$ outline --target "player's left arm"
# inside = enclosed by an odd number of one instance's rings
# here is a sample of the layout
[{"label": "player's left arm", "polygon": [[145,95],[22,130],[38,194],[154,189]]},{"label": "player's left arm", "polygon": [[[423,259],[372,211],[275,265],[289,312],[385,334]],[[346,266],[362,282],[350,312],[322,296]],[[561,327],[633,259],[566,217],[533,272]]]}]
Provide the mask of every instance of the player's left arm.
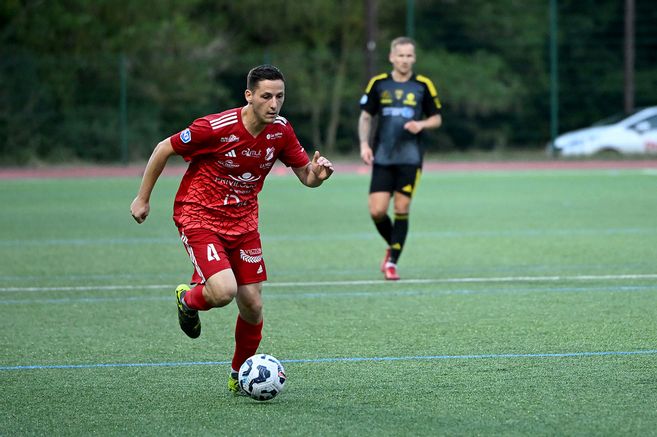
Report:
[{"label": "player's left arm", "polygon": [[302,167],[294,167],[293,170],[296,175],[303,184],[309,187],[316,187],[322,184],[324,180],[328,179],[334,171],[332,163],[326,158],[322,156],[319,151],[315,151],[312,160],[306,165]]},{"label": "player's left arm", "polygon": [[416,80],[421,83],[424,88],[424,91],[422,101],[422,111],[427,118],[423,120],[411,120],[404,125],[404,128],[413,134],[417,134],[425,129],[436,129],[442,125],[442,117],[441,115],[442,105],[438,96],[437,89],[431,80],[427,76],[417,75]]},{"label": "player's left arm", "polygon": [[442,124],[442,117],[440,114],[436,114],[426,119],[422,120],[412,120],[404,124],[404,128],[415,135],[425,129],[434,129],[440,127]]}]

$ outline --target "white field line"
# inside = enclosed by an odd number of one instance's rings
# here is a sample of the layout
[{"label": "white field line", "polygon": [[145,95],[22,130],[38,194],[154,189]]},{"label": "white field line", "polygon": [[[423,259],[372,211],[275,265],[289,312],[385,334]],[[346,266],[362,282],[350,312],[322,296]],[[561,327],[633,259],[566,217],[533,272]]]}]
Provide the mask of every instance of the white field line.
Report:
[{"label": "white field line", "polygon": [[[615,281],[657,279],[657,274],[620,274],[616,275],[584,275],[562,276],[523,276],[489,277],[441,278],[417,279],[394,281],[399,284],[423,284],[456,283],[504,283],[537,282],[580,281],[591,281],[610,280]],[[165,284],[135,285],[136,284],[116,285],[81,286],[33,287],[0,287],[0,292],[38,292],[61,291],[108,291],[124,289],[131,292],[135,289],[170,289],[173,283]],[[263,285],[267,288],[278,287],[309,287],[369,285],[384,284],[384,280],[352,280],[350,281],[310,281],[288,282],[267,282]]]}]

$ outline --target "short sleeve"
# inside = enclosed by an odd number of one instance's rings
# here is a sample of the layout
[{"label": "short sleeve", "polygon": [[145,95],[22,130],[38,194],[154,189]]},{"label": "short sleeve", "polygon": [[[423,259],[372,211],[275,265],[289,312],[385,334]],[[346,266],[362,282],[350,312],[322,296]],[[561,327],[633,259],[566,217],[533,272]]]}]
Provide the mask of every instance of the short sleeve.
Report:
[{"label": "short sleeve", "polygon": [[193,157],[211,152],[214,147],[213,143],[209,141],[212,137],[212,129],[209,122],[204,118],[198,118],[189,127],[182,131],[171,136],[170,140],[174,150],[177,154],[183,157],[186,161],[190,161]]},{"label": "short sleeve", "polygon": [[438,96],[436,88],[433,83],[430,79],[424,76],[417,76],[417,80],[421,82],[425,86],[425,91],[422,103],[422,108],[425,116],[430,117],[437,114],[441,114],[442,105]]},{"label": "short sleeve", "polygon": [[365,91],[360,100],[360,108],[365,111],[369,113],[370,115],[374,115],[378,113],[379,109],[378,86],[377,88],[378,77],[376,77],[371,79],[366,88]]},{"label": "short sleeve", "polygon": [[297,168],[306,166],[309,162],[308,156],[305,150],[301,145],[289,121],[286,126],[285,137],[285,146],[277,158],[288,167]]}]

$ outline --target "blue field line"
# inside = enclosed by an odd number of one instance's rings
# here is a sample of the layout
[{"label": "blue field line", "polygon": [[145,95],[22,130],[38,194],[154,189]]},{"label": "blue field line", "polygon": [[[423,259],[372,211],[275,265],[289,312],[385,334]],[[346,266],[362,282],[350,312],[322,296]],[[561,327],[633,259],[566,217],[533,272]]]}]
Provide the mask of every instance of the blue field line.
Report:
[{"label": "blue field line", "polygon": [[[618,286],[564,287],[549,287],[525,289],[493,288],[477,289],[423,290],[418,289],[396,290],[384,290],[345,292],[318,292],[296,293],[278,293],[274,291],[263,295],[265,302],[272,300],[282,300],[350,298],[395,297],[421,297],[463,295],[519,294],[528,293],[574,293],[597,292],[611,292],[615,293],[657,291],[657,285],[639,285],[635,286]],[[6,299],[0,301],[0,305],[12,305],[29,304],[29,305],[86,303],[95,304],[106,302],[152,302],[157,301],[166,302],[173,301],[173,296],[132,296],[128,295],[113,297],[80,297],[58,298]]]},{"label": "blue field line", "polygon": [[[412,356],[392,357],[343,357],[279,360],[283,363],[307,363],[311,364],[326,363],[365,362],[423,361],[456,360],[494,359],[535,358],[564,358],[617,356],[657,355],[657,350],[637,350],[635,351],[612,351],[557,353],[519,353],[497,354],[449,355]],[[230,361],[200,361],[196,362],[171,362],[149,363],[108,363],[86,364],[54,365],[0,366],[0,371],[42,370],[65,369],[88,369],[111,368],[141,368],[164,367],[211,366],[222,366],[231,364]]]}]

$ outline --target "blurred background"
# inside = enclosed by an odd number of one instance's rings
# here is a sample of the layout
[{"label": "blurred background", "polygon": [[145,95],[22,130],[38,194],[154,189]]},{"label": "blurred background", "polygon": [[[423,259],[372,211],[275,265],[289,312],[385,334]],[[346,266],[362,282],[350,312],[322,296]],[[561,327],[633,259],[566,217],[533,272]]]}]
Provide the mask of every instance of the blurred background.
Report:
[{"label": "blurred background", "polygon": [[359,99],[371,75],[391,70],[387,59],[390,39],[406,34],[418,40],[418,60],[415,71],[433,79],[443,104],[443,128],[431,132],[427,143],[429,154],[513,151],[544,151],[547,143],[560,132],[583,127],[608,116],[657,103],[657,7],[647,0],[350,0],[259,1],[187,0],[138,1],[116,0],[2,0],[0,6],[0,165],[19,165],[69,162],[124,163],[146,160],[157,141],[185,128],[196,117],[244,104],[245,73],[256,64],[274,63],[287,75],[287,98],[282,113],[292,122],[304,147],[320,149],[329,156],[356,156]]}]

